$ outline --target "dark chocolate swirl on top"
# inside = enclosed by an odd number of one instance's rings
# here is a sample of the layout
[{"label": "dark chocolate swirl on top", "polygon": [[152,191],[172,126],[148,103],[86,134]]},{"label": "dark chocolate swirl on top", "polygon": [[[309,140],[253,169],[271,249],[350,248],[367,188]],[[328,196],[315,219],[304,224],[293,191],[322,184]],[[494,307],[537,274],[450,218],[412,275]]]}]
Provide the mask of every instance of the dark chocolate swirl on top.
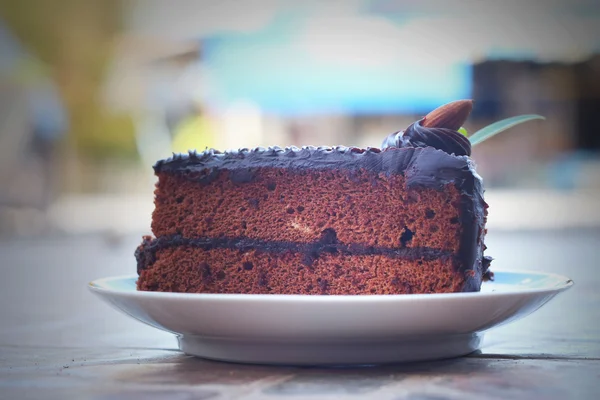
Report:
[{"label": "dark chocolate swirl on top", "polygon": [[383,149],[391,147],[404,148],[410,147],[414,148],[425,147],[432,147],[457,156],[471,156],[471,145],[469,140],[462,134],[452,129],[435,127],[426,127],[422,126],[422,119],[410,125],[406,130],[393,133],[386,137],[382,144]]}]

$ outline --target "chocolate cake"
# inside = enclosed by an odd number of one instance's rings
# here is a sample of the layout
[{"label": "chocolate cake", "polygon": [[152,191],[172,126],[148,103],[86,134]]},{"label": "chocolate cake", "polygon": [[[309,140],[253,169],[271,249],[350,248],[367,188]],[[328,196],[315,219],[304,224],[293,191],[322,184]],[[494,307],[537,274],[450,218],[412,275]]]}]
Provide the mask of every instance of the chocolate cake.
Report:
[{"label": "chocolate cake", "polygon": [[323,294],[338,295],[466,292],[479,291],[491,260],[483,256],[486,210],[481,181],[470,158],[471,147],[468,139],[457,131],[470,113],[471,101],[458,101],[438,109],[405,130],[388,136],[381,148],[323,147],[242,149],[223,153],[215,150],[179,155],[158,162],[154,167],[158,179],[152,225],[153,237],[146,237],[136,251],[139,290],[208,293],[286,294]]}]

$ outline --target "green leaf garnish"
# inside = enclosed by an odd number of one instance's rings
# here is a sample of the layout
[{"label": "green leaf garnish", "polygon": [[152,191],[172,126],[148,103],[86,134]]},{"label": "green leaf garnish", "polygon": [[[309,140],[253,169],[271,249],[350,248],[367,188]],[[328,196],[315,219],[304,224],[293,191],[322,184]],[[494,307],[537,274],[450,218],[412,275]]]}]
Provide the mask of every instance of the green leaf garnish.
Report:
[{"label": "green leaf garnish", "polygon": [[468,137],[468,133],[466,129],[464,127],[460,127],[458,130],[458,132],[467,137]]},{"label": "green leaf garnish", "polygon": [[469,137],[472,146],[473,146],[482,142],[497,134],[517,125],[525,122],[538,119],[545,120],[545,117],[539,115],[533,114],[527,114],[529,115],[524,115],[508,118],[491,124],[474,133],[474,134]]}]

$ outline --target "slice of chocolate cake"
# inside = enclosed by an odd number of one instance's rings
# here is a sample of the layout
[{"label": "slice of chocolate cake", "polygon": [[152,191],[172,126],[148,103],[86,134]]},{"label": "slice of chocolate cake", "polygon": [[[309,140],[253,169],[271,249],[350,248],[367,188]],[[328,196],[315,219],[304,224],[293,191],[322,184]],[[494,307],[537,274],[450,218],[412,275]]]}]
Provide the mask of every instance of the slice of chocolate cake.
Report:
[{"label": "slice of chocolate cake", "polygon": [[332,294],[392,294],[478,291],[489,266],[489,259],[483,257],[486,210],[481,182],[469,157],[471,149],[469,141],[457,131],[471,111],[471,101],[449,103],[403,131],[390,135],[384,142],[383,149],[338,147],[260,148],[222,153],[214,150],[180,155],[158,162],[154,168],[158,179],[152,225],[154,238],[146,237],[136,252],[139,290],[208,293]]}]

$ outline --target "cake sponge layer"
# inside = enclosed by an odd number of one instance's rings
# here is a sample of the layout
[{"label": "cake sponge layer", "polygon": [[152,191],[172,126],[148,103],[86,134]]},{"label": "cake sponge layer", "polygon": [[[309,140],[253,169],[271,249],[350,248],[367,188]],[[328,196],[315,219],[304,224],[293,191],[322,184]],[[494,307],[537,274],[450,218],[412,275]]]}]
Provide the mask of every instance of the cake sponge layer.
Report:
[{"label": "cake sponge layer", "polygon": [[[244,179],[230,170],[203,171],[184,174],[176,172],[160,172],[156,193],[152,227],[155,236],[181,235],[185,237],[245,237],[253,239],[307,243],[319,240],[325,230],[334,230],[340,243],[358,243],[366,245],[397,248],[427,247],[458,252],[462,230],[460,222],[461,195],[453,183],[446,184],[441,190],[432,188],[408,188],[404,176],[373,172],[365,170],[291,170],[263,167],[248,172]],[[212,174],[209,182],[200,182],[208,174]]]},{"label": "cake sponge layer", "polygon": [[294,251],[268,252],[257,250],[240,250],[223,248],[205,249],[189,246],[179,246],[157,250],[153,258],[153,263],[139,272],[138,290],[176,292],[263,294],[326,294],[330,295],[443,293],[475,290],[478,285],[471,282],[472,276],[467,272],[460,272],[452,267],[452,259],[449,255],[436,258],[415,255],[409,259],[397,258],[384,255],[352,255],[340,253],[323,253],[308,266],[303,263],[303,254]]}]

